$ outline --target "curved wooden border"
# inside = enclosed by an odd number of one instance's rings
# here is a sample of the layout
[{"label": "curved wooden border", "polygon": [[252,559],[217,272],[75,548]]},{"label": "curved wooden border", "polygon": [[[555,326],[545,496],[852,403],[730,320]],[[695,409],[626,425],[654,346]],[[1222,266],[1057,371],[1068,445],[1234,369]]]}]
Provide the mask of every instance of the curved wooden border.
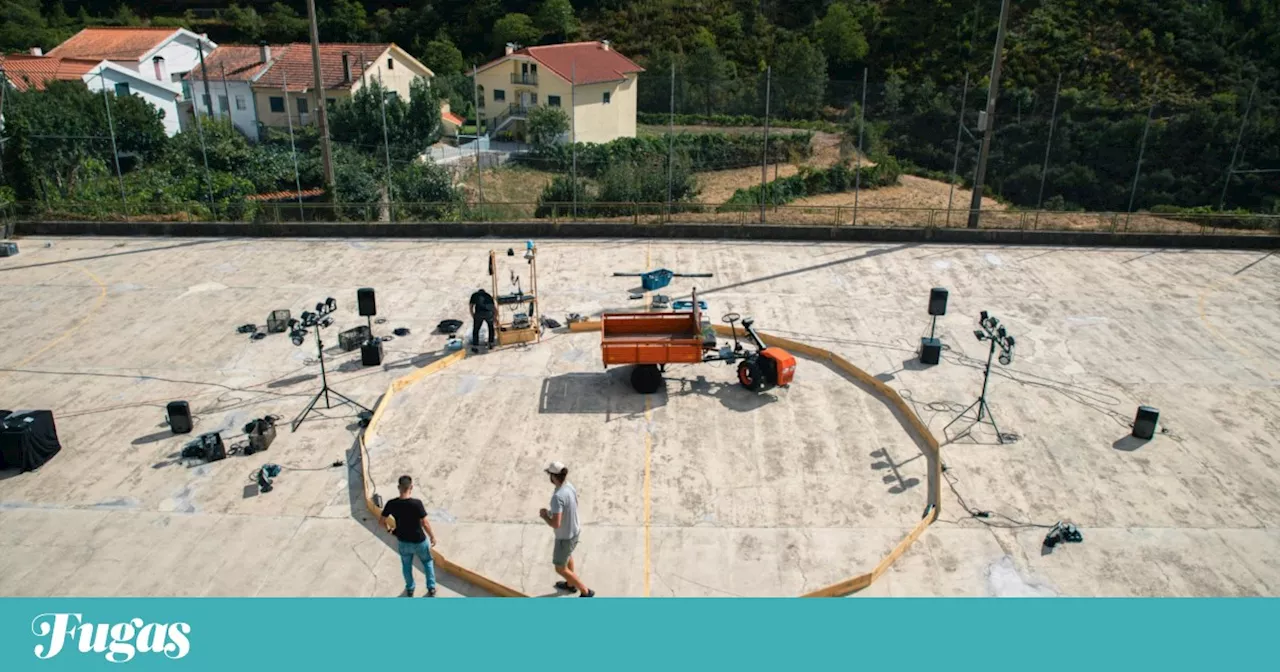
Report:
[{"label": "curved wooden border", "polygon": [[[904,419],[917,439],[927,448],[929,465],[928,499],[922,518],[905,538],[870,571],[805,594],[800,597],[838,597],[865,589],[883,574],[938,517],[941,509],[941,464],[939,443],[926,426],[896,391],[840,356],[821,348],[760,332],[760,337],[768,343],[814,360],[828,362],[873,390]],[[394,395],[424,378],[466,358],[466,350],[460,350],[434,362],[416,372],[393,381],[377,404],[368,425],[360,435],[361,467],[366,506],[375,517],[381,513],[371,499],[372,483],[368,475],[368,454],[366,438],[373,433],[389,401]],[[480,587],[497,597],[529,597],[523,593],[452,562],[433,549],[433,559],[440,569]],[[570,332],[599,331],[601,323],[597,319],[569,324]],[[723,325],[713,325],[719,336],[731,336],[731,329]]]},{"label": "curved wooden border", "polygon": [[[373,485],[368,473],[369,459],[366,437],[371,436],[377,426],[388,403],[393,396],[426,377],[458,362],[466,357],[466,350],[459,350],[436,361],[406,376],[393,380],[376,405],[369,422],[359,436],[359,444],[361,452],[361,471],[366,507],[374,517],[380,516],[381,510],[374,504],[372,497]],[[481,588],[495,596],[504,597],[529,597],[523,593],[450,561],[433,547],[432,554],[435,565],[440,569]]]}]

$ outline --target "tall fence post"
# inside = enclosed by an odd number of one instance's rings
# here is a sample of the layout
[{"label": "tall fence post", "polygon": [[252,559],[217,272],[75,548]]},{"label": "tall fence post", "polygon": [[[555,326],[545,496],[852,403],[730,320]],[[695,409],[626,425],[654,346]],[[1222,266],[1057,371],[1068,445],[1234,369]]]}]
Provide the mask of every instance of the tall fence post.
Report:
[{"label": "tall fence post", "polygon": [[[211,215],[216,216],[209,171],[207,151],[198,103],[193,100],[193,111],[196,124],[198,138],[200,143],[202,155],[206,188]],[[287,112],[287,95],[286,97],[286,114]],[[207,79],[205,82],[207,91]]]},{"label": "tall fence post", "polygon": [[1051,143],[1056,123],[1056,110],[1059,100],[1060,89],[1062,74],[1060,72],[1057,78],[1057,82],[1052,106],[1050,124],[1046,145],[1045,155],[1042,169],[1037,201],[1035,223],[1032,228],[1038,227],[1038,220],[1043,201],[1043,195],[1046,182],[1048,164],[1050,159]]},{"label": "tall fence post", "polygon": [[571,64],[571,143],[572,165],[571,179],[572,187],[572,213],[575,221],[577,217],[577,190],[578,186],[577,177],[576,136],[576,58]]},{"label": "tall fence post", "polygon": [[771,66],[766,67],[766,86],[764,128],[764,140],[762,158],[761,191],[760,198],[760,219],[762,225],[767,223],[766,209],[767,191],[767,167],[769,155],[769,127],[771,84]]},{"label": "tall fence post", "polygon": [[675,62],[673,58],[671,65],[670,83],[669,123],[668,142],[667,217],[670,222],[672,208],[673,198],[672,192],[673,188],[673,154],[674,132],[675,96]]},{"label": "tall fence post", "polygon": [[1150,107],[1144,126],[1137,163],[1126,216],[1124,230],[1127,231],[1136,196],[1136,191],[1140,177],[1146,142],[1152,117],[1154,112],[1155,105],[1154,101]]},{"label": "tall fence post", "polygon": [[381,73],[381,67],[379,66],[377,78],[380,100],[381,120],[384,139],[384,152],[386,164],[386,190],[388,209],[388,217],[390,221],[394,221],[394,203],[392,173],[392,167],[389,149],[389,138],[386,119],[386,94]]},{"label": "tall fence post", "polygon": [[861,101],[859,113],[859,125],[857,154],[855,158],[855,198],[854,203],[852,225],[856,227],[859,203],[860,181],[861,169],[861,159],[864,149],[863,144],[864,140],[865,114],[867,86],[868,68],[864,67]]},{"label": "tall fence post", "polygon": [[967,91],[969,80],[969,73],[966,71],[962,93],[962,98],[958,115],[957,130],[953,162],[953,168],[951,172],[950,188],[949,192],[946,219],[946,224],[948,227],[951,214],[955,185],[958,178],[958,166],[962,135],[964,128],[963,119],[967,101]]},{"label": "tall fence post", "polygon": [[[282,91],[285,103],[285,114],[287,121],[291,148],[291,152],[295,176],[296,196],[299,209],[300,222],[305,222],[306,219],[300,181],[300,174],[292,118],[288,106],[287,73],[282,67]],[[277,209],[277,220],[279,216],[278,207]]]},{"label": "tall fence post", "polygon": [[1246,127],[1252,103],[1257,86],[1257,79],[1255,79],[1250,91],[1244,114],[1242,118],[1236,141],[1228,168],[1226,173],[1218,207],[1219,212],[1223,210],[1225,202],[1225,197],[1233,174],[1238,153]]},{"label": "tall fence post", "polygon": [[477,197],[477,203],[482,205],[483,201],[482,171],[481,150],[480,117],[480,106],[478,76],[478,67],[473,63],[473,97],[475,109],[476,123],[474,141],[476,148]]},{"label": "tall fence post", "polygon": [[[108,123],[115,169],[117,176],[124,216],[128,217],[128,204],[120,166],[118,149],[115,136],[109,96],[107,92],[107,88],[102,66],[100,64],[98,74],[102,90],[107,119]],[[7,81],[0,80],[0,87],[7,86]]]}]

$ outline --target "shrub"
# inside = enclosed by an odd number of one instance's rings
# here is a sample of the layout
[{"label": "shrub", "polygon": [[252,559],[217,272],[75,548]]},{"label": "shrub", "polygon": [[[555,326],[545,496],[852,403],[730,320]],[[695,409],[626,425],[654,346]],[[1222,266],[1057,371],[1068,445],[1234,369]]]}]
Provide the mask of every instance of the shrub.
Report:
[{"label": "shrub", "polygon": [[[764,185],[765,202],[775,205],[781,205],[804,197],[828,193],[840,193],[853,188],[858,181],[861,188],[873,189],[897,184],[902,170],[893,157],[887,157],[875,166],[864,166],[856,172],[843,162],[826,169],[814,169],[803,167],[797,175],[775,180]],[[761,203],[761,186],[754,186],[749,188],[737,190],[721,207],[722,211],[734,209],[738,206]]]},{"label": "shrub", "polygon": [[[675,153],[689,158],[690,170],[697,172],[760,165],[763,136],[758,134],[676,134],[671,141]],[[637,138],[620,138],[607,143],[578,143],[576,147],[578,173],[582,176],[592,177],[602,173],[611,166],[620,163],[664,164],[668,153],[668,137],[641,137]],[[812,133],[794,133],[769,137],[769,160],[776,162],[786,162],[794,156],[807,157],[811,155]],[[573,166],[574,147],[566,144],[535,149],[531,156],[544,170],[567,171]]]}]

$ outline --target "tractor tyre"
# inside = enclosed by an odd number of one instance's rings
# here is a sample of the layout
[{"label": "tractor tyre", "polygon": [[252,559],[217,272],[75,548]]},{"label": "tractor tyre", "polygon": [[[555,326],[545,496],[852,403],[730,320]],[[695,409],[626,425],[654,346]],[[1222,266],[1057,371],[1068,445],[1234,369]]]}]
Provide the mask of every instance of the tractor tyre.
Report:
[{"label": "tractor tyre", "polygon": [[634,367],[631,373],[631,383],[633,387],[638,393],[645,394],[649,394],[657,392],[663,385],[664,381],[662,373],[657,365],[649,364],[642,364]]},{"label": "tractor tyre", "polygon": [[755,392],[761,391],[765,386],[764,373],[758,362],[754,360],[742,361],[738,368],[738,378],[740,383],[749,390]]}]

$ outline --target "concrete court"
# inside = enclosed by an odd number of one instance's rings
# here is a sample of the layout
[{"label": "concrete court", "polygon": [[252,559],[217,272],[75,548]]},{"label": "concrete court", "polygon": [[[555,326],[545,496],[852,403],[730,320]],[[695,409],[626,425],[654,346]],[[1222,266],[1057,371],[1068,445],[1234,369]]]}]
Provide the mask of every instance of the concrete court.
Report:
[{"label": "concrete court", "polygon": [[[1280,372],[1268,340],[1280,325],[1280,259],[1258,252],[893,245],[548,240],[542,243],[539,282],[549,316],[626,308],[630,281],[609,275],[645,266],[716,273],[701,289],[714,317],[731,310],[755,316],[761,329],[830,349],[900,390],[943,442],[943,426],[977,396],[986,349],[971,336],[979,309],[994,312],[1019,339],[1015,361],[993,375],[990,402],[1001,430],[1018,440],[999,446],[989,425],[946,444],[943,515],[866,595],[1275,595],[1280,593]],[[26,238],[18,257],[0,260],[0,297],[9,315],[0,328],[0,407],[54,409],[64,450],[37,473],[0,472],[0,595],[395,595],[401,588],[398,556],[366,518],[352,458],[356,426],[351,408],[339,407],[279,438],[268,453],[189,468],[172,458],[185,441],[160,427],[165,401],[189,399],[201,430],[229,430],[268,412],[292,418],[319,386],[312,342],[297,349],[281,334],[253,343],[234,329],[286,306],[296,313],[328,295],[340,301],[339,322],[324,338],[356,324],[355,287],[376,286],[386,332],[403,325],[413,333],[389,342],[385,366],[362,369],[349,353],[330,357],[333,387],[371,406],[388,383],[438,357],[443,338],[429,332],[439,319],[464,316],[466,295],[486,281],[486,251],[517,241],[337,241]],[[923,460],[885,408],[824,366],[802,359],[796,386],[756,398],[733,386],[727,366],[681,367],[665,394],[639,397],[626,388],[623,372],[603,373],[594,334],[554,333],[539,345],[469,358],[399,394],[373,441],[371,464],[380,493],[402,469],[415,473],[449,558],[535,595],[550,592],[550,532],[535,518],[549,491],[540,463],[555,456],[569,463],[583,497],[584,537],[578,557],[585,578],[604,595],[788,595],[868,570],[917,520],[925,498]],[[940,367],[913,366],[915,340],[928,327],[925,298],[935,284],[951,288],[951,305],[938,330],[949,349]],[[956,493],[972,506],[1035,524],[1069,519],[1082,528],[1084,543],[1042,551],[1043,528],[988,526],[965,515]],[[1125,439],[1135,406],[1158,406],[1165,432],[1145,445]],[[265,461],[286,466],[274,492],[258,496],[246,478]],[[442,576],[443,594],[478,594],[473,587]]]}]

